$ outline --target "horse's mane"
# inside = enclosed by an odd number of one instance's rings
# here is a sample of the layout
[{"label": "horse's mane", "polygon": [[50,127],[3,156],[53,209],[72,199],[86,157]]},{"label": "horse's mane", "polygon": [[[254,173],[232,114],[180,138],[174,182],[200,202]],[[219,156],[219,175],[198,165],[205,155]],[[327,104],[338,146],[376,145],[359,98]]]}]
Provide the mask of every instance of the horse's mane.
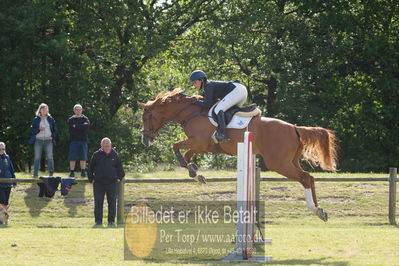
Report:
[{"label": "horse's mane", "polygon": [[172,91],[162,92],[157,95],[154,101],[155,102],[159,100],[162,102],[163,102],[167,101],[165,100],[172,97],[178,94],[180,94],[184,91],[180,88],[177,88]]},{"label": "horse's mane", "polygon": [[170,100],[168,102],[168,99],[171,99],[175,96],[186,96],[182,98],[185,98],[190,99],[191,97],[195,97],[195,98],[199,99],[203,96],[197,95],[195,95],[191,96],[183,94],[183,89],[179,88],[176,88],[175,90],[169,91],[159,93],[153,101],[149,101],[145,104],[141,105],[144,107],[145,106],[149,106],[161,104],[172,101]]}]

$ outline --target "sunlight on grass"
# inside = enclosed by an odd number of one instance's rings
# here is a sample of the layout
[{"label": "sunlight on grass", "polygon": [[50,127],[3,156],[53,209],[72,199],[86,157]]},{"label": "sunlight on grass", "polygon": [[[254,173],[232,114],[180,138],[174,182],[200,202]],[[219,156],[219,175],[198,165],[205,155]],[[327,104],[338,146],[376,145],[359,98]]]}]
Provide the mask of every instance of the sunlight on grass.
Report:
[{"label": "sunlight on grass", "polygon": [[[339,265],[395,265],[399,256],[399,249],[396,248],[399,241],[398,227],[388,225],[388,182],[316,182],[317,194],[320,205],[328,212],[330,220],[325,224],[307,210],[302,186],[296,182],[261,182],[260,198],[265,201],[266,211],[266,237],[273,237],[273,246],[267,246],[267,254],[272,255],[274,264],[295,265],[328,264]],[[0,264],[70,264],[139,265],[157,263],[141,261],[123,261],[123,228],[113,228],[93,229],[93,193],[91,184],[75,185],[67,196],[61,196],[59,192],[51,199],[38,197],[38,186],[34,184],[21,184],[11,193],[10,223],[8,227],[0,227],[0,245],[2,249],[0,256]],[[199,184],[195,182],[183,183],[125,184],[125,211],[139,202],[172,201],[223,201],[235,199],[236,182]],[[128,173],[126,178],[188,178],[185,170],[141,174],[137,173]],[[387,177],[387,174],[361,173],[354,174],[344,173],[314,173],[314,177]],[[235,177],[235,171],[203,171],[202,174],[209,178],[226,177]],[[275,172],[262,172],[261,177],[280,177]],[[18,173],[17,178],[30,178],[27,173]],[[67,176],[67,173],[60,173],[56,176]],[[206,264],[219,264],[207,260]]]}]

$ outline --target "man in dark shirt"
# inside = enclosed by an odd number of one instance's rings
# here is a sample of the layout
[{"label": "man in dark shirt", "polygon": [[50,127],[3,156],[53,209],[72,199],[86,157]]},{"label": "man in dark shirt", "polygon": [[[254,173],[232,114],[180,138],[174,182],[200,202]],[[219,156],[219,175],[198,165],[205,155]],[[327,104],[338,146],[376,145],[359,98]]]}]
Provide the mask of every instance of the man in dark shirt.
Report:
[{"label": "man in dark shirt", "polygon": [[82,106],[80,104],[76,104],[73,108],[74,113],[75,114],[68,119],[68,124],[70,137],[69,154],[68,156],[70,168],[70,172],[69,177],[74,177],[75,176],[74,172],[77,158],[80,157],[80,162],[81,176],[84,177],[86,176],[86,165],[88,149],[87,141],[88,139],[88,132],[90,124],[89,120],[86,116],[82,114],[83,110]]},{"label": "man in dark shirt", "polygon": [[113,226],[115,221],[116,209],[116,203],[118,191],[118,184],[125,175],[121,160],[119,156],[112,147],[111,139],[107,138],[103,138],[101,142],[101,148],[94,153],[89,164],[88,179],[93,184],[94,202],[95,225],[98,226],[102,225],[103,213],[103,204],[105,195],[106,195],[108,204],[108,225]]}]

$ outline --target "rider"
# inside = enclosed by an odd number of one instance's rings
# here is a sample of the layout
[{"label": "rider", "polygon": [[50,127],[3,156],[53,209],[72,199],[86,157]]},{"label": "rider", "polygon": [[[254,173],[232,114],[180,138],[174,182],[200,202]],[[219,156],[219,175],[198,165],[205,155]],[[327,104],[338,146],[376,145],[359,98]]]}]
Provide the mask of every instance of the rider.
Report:
[{"label": "rider", "polygon": [[218,119],[218,127],[217,132],[214,137],[220,142],[228,141],[229,140],[226,133],[226,129],[225,112],[230,108],[235,105],[241,107],[245,102],[247,98],[248,93],[246,87],[241,84],[237,81],[231,81],[227,82],[221,81],[208,81],[205,72],[201,70],[196,70],[191,73],[190,78],[192,84],[195,88],[199,90],[203,90],[202,96],[204,97],[204,100],[193,99],[193,103],[202,107],[211,107],[216,99],[221,99],[217,105],[214,110],[217,115]]}]

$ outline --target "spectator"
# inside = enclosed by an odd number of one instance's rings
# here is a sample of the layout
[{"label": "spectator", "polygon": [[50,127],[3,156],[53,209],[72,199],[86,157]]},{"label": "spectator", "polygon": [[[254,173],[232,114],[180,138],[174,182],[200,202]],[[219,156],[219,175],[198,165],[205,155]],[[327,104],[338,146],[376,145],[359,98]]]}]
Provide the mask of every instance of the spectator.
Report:
[{"label": "spectator", "polygon": [[[4,142],[0,142],[0,178],[16,178],[15,175],[15,171],[12,162],[10,158],[6,153],[6,146]],[[12,187],[14,188],[16,187],[16,183],[0,183],[0,205],[7,211],[9,204],[9,199]]]},{"label": "spectator", "polygon": [[101,226],[103,217],[103,208],[104,196],[107,195],[108,209],[108,226],[112,226],[115,224],[116,206],[116,202],[118,191],[118,182],[120,182],[125,175],[121,160],[119,156],[112,147],[111,139],[107,138],[103,138],[101,142],[101,148],[94,153],[89,164],[88,179],[93,184],[94,204],[95,226]]},{"label": "spectator", "polygon": [[54,118],[50,115],[48,105],[42,102],[39,106],[36,112],[36,116],[33,120],[32,124],[30,128],[31,133],[31,137],[28,144],[34,144],[34,170],[33,177],[37,177],[38,174],[43,148],[46,154],[49,173],[49,176],[53,176],[54,171],[53,147],[55,144],[55,140],[58,134],[58,130]]},{"label": "spectator", "polygon": [[73,108],[74,113],[75,114],[68,119],[68,125],[70,137],[69,153],[68,158],[69,160],[70,172],[69,176],[74,178],[75,174],[74,174],[77,158],[79,157],[80,161],[81,177],[86,177],[86,166],[88,147],[87,143],[88,137],[88,132],[90,124],[89,120],[86,116],[82,114],[83,110],[82,106],[80,104],[76,104]]}]

